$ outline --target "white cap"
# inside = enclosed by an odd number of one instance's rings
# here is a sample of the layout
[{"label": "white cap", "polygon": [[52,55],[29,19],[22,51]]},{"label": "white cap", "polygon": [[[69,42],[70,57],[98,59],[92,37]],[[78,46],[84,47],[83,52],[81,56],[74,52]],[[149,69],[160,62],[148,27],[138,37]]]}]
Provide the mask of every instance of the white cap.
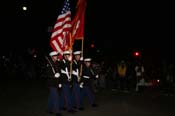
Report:
[{"label": "white cap", "polygon": [[71,54],[71,52],[67,50],[63,52],[63,55],[70,54]]},{"label": "white cap", "polygon": [[81,53],[81,51],[76,51],[72,54],[76,55],[80,55]]},{"label": "white cap", "polygon": [[57,51],[53,51],[49,53],[49,56],[53,56],[58,55],[58,52]]},{"label": "white cap", "polygon": [[87,61],[91,61],[91,58],[85,58],[84,61],[89,62]]}]

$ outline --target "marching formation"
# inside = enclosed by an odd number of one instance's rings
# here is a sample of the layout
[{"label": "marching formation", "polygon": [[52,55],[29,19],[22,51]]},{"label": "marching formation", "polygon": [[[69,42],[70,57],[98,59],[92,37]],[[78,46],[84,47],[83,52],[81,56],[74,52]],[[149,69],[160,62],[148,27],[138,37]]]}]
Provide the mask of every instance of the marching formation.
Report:
[{"label": "marching formation", "polygon": [[70,113],[74,113],[79,110],[84,110],[84,98],[87,97],[89,101],[89,104],[93,107],[97,107],[94,94],[92,90],[92,82],[93,80],[98,78],[98,75],[94,73],[93,69],[91,67],[91,58],[85,58],[84,60],[82,56],[81,58],[81,51],[77,51],[73,52],[73,56],[72,57],[72,52],[68,51],[64,51],[63,54],[63,58],[61,59],[58,58],[59,53],[57,51],[53,51],[48,55],[51,57],[46,57],[47,61],[48,61],[47,66],[47,72],[49,92],[48,105],[48,112],[56,114],[56,116],[60,116],[61,115],[61,111],[66,110]]}]

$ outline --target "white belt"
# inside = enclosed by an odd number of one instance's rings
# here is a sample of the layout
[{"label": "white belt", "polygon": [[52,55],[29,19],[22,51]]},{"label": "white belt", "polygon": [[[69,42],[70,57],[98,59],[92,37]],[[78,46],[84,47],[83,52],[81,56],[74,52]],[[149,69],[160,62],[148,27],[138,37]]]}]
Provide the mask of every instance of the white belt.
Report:
[{"label": "white belt", "polygon": [[69,75],[67,67],[66,69],[65,67],[66,71],[61,69],[61,73],[64,74],[66,74],[68,78],[68,79],[72,79],[71,78]]},{"label": "white belt", "polygon": [[84,78],[89,79],[91,77],[87,76],[83,76]]}]

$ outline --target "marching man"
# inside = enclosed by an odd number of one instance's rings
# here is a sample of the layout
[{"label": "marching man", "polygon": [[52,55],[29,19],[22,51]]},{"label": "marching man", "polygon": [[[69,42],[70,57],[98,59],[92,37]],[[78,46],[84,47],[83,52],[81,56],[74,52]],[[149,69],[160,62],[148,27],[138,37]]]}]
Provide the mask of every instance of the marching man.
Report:
[{"label": "marching man", "polygon": [[49,58],[46,57],[47,61],[48,61],[47,68],[48,83],[49,89],[48,107],[48,112],[51,113],[55,113],[56,115],[57,116],[61,116],[60,109],[60,103],[59,98],[60,90],[57,88],[61,88],[60,75],[60,71],[58,59],[58,52],[54,51],[50,52],[49,56],[51,57]]},{"label": "marching man", "polygon": [[80,86],[82,89],[82,94],[83,98],[85,96],[87,96],[92,107],[96,107],[97,105],[95,102],[95,98],[92,88],[92,83],[93,79],[98,78],[98,75],[94,75],[94,72],[91,66],[91,58],[88,58],[84,59],[84,62],[82,74],[82,79],[80,85]]},{"label": "marching man", "polygon": [[73,113],[76,111],[74,110],[73,109],[72,99],[71,92],[71,80],[72,80],[70,72],[71,55],[71,52],[69,51],[64,51],[63,54],[63,58],[60,62],[61,74],[62,87],[61,102],[61,106],[62,108],[67,107],[65,108],[69,111],[67,112]]},{"label": "marching man", "polygon": [[81,67],[83,58],[81,56],[81,51],[76,51],[72,54],[74,54],[74,58],[72,66],[72,81],[73,85],[72,92],[73,104],[77,109],[82,110],[83,110],[82,103],[82,98],[80,85],[81,77],[80,72],[81,74]]}]

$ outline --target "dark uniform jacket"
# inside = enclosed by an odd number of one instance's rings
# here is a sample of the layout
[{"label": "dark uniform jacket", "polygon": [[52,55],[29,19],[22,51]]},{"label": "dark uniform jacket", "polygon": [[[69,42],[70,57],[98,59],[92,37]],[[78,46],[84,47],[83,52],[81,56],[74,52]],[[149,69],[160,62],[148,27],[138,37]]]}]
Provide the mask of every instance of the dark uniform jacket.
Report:
[{"label": "dark uniform jacket", "polygon": [[85,83],[84,84],[84,86],[91,86],[92,83],[91,83],[94,78],[95,80],[95,75],[93,70],[92,67],[86,67],[84,64],[83,66],[82,78],[81,82]]},{"label": "dark uniform jacket", "polygon": [[[60,61],[60,68],[61,68],[61,81],[63,84],[70,84],[69,77],[70,77],[70,61],[63,59]],[[67,72],[68,72],[68,73]],[[67,73],[67,74],[66,73]]]},{"label": "dark uniform jacket", "polygon": [[59,73],[60,75],[60,68],[59,61],[53,62],[50,58],[49,62],[50,61],[47,65],[46,74],[47,72],[48,82],[48,86],[59,87],[57,86],[61,83],[60,78],[61,77],[56,78],[55,75],[55,73]]},{"label": "dark uniform jacket", "polygon": [[[80,74],[80,70],[82,62],[83,61],[78,61],[74,60],[72,64],[72,82],[74,83],[78,83],[81,81],[78,82],[79,78],[78,80],[79,77],[81,80]],[[78,73],[78,78],[74,73],[74,72]]]}]

